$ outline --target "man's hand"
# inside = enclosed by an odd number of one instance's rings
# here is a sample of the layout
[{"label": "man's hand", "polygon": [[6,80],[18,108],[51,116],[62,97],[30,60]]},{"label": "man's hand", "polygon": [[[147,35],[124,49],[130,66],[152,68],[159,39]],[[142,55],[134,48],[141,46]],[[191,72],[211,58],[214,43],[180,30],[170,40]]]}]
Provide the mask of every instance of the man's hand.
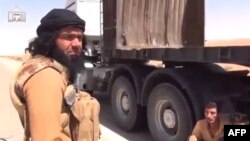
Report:
[{"label": "man's hand", "polygon": [[191,135],[188,140],[189,141],[197,141],[197,139],[195,135]]}]

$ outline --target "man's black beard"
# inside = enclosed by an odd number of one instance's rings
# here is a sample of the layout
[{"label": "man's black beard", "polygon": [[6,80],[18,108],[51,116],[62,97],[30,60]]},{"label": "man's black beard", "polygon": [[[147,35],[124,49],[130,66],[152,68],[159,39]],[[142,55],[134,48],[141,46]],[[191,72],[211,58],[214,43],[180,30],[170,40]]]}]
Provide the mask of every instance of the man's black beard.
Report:
[{"label": "man's black beard", "polygon": [[76,78],[76,74],[82,70],[83,68],[84,67],[80,56],[76,56],[70,57],[64,54],[64,52],[57,47],[55,47],[51,52],[50,56],[58,62],[60,63],[68,69],[70,73],[69,80],[70,83],[73,84]]}]

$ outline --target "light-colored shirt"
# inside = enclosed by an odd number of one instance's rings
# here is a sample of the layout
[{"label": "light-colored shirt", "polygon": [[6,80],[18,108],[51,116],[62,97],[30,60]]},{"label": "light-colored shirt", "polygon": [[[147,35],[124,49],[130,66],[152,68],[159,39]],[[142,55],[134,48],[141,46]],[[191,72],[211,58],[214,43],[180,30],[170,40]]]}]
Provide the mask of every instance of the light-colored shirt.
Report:
[{"label": "light-colored shirt", "polygon": [[217,141],[223,136],[224,132],[224,125],[229,124],[229,121],[227,117],[225,116],[220,116],[219,120],[220,120],[219,124],[220,124],[218,129],[219,130],[215,131],[215,133],[213,137],[209,131],[208,123],[207,123],[206,119],[204,119],[197,121],[197,122],[193,130],[192,135],[195,135],[198,141]]}]

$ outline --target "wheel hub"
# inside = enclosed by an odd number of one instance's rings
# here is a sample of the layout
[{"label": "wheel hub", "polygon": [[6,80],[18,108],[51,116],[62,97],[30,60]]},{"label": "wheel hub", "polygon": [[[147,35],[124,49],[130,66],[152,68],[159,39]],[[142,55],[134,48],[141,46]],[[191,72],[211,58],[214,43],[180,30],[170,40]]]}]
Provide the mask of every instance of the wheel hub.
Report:
[{"label": "wheel hub", "polygon": [[163,113],[163,118],[164,124],[165,124],[167,128],[171,128],[171,129],[175,127],[176,123],[176,118],[174,112],[170,109],[166,109]]},{"label": "wheel hub", "polygon": [[121,102],[122,108],[124,111],[128,111],[129,109],[129,99],[127,95],[123,95],[121,99]]}]

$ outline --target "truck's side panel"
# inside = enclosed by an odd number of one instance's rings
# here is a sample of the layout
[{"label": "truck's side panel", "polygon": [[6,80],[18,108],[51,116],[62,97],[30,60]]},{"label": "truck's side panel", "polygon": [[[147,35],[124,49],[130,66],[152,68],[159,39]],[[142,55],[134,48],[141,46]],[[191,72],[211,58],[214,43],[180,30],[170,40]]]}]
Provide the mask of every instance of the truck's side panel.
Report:
[{"label": "truck's side panel", "polygon": [[[116,43],[108,47],[123,49],[135,49],[148,48],[171,47],[177,48],[182,47],[188,47],[192,46],[203,47],[204,43],[204,0],[116,0],[118,1],[110,0],[106,0],[104,3],[104,23],[105,29],[104,33],[112,35],[112,43]],[[106,38],[103,42],[109,43]],[[115,16],[114,13],[118,13]]]},{"label": "truck's side panel", "polygon": [[116,0],[104,0],[103,3],[103,33],[104,47],[110,48],[114,48],[116,45],[115,46],[116,39],[115,41],[116,33],[116,15]]}]

